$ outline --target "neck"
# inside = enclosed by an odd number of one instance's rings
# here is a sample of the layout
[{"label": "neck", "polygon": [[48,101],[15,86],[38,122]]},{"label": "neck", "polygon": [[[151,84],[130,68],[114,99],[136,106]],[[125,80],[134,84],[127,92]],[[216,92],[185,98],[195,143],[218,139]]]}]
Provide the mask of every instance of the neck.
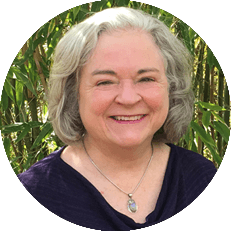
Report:
[{"label": "neck", "polygon": [[130,147],[123,147],[113,144],[108,144],[101,142],[98,140],[96,141],[90,137],[86,135],[84,138],[84,144],[87,152],[96,164],[103,168],[109,169],[116,168],[117,171],[127,171],[125,170],[132,171],[133,168],[136,172],[139,168],[143,169],[146,165],[150,158],[152,153],[152,149],[151,140],[144,143],[142,145]]}]

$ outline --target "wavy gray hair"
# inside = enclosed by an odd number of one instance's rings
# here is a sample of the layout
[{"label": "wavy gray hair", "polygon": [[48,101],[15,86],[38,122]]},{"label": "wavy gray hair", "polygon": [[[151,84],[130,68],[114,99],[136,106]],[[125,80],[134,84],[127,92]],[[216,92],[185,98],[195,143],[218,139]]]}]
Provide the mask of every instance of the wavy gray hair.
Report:
[{"label": "wavy gray hair", "polygon": [[60,139],[65,143],[70,145],[82,138],[84,133],[86,132],[79,113],[78,96],[78,91],[82,68],[89,58],[97,44],[99,37],[102,33],[120,29],[141,29],[152,35],[154,41],[159,48],[163,57],[165,66],[165,70],[169,86],[169,112],[166,121],[160,130],[154,135],[153,140],[160,140],[168,143],[177,142],[185,133],[192,118],[194,97],[191,87],[191,74],[192,66],[191,57],[188,51],[185,47],[169,30],[162,22],[148,14],[141,11],[123,7],[107,9],[97,13],[70,29],[57,45],[54,57],[54,62],[51,71],[49,83],[50,90],[48,100],[48,106],[50,118],[55,132]]}]

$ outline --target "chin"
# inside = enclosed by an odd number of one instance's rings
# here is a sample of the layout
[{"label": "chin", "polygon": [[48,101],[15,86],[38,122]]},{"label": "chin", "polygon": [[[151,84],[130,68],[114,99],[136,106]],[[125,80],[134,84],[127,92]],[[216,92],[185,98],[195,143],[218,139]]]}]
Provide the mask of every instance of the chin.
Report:
[{"label": "chin", "polygon": [[141,145],[147,142],[151,142],[152,138],[151,136],[151,138],[149,137],[145,139],[140,137],[119,137],[118,139],[118,136],[116,140],[114,140],[114,143],[121,147],[127,148],[132,147],[136,147]]}]

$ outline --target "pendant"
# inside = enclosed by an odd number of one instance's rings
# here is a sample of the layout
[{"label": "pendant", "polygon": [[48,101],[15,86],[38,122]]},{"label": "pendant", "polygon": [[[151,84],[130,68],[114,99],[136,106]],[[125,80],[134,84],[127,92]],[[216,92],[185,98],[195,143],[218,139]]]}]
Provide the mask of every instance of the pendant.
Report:
[{"label": "pendant", "polygon": [[128,211],[132,213],[133,213],[137,212],[138,208],[138,207],[135,202],[132,198],[132,194],[128,194],[129,198],[128,203]]}]

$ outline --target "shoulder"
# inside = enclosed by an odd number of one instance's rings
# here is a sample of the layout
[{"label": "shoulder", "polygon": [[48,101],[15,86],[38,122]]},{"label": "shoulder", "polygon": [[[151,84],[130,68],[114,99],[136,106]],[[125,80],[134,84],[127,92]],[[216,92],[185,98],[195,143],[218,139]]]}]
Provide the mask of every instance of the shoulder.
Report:
[{"label": "shoulder", "polygon": [[179,169],[179,172],[183,182],[184,188],[187,192],[188,196],[190,194],[199,196],[209,184],[212,180],[217,171],[217,170],[214,165],[213,162],[207,159],[201,155],[192,151],[179,147],[176,146],[172,144],[170,145],[171,149],[171,155],[173,155],[173,162],[177,162],[177,165]]},{"label": "shoulder", "polygon": [[212,170],[214,172],[216,172],[216,169],[212,161],[209,160],[202,156],[202,155],[187,149],[171,144],[170,146],[172,151],[177,158],[178,159],[179,159],[182,165],[182,168],[189,172],[192,171],[196,173],[198,171]]},{"label": "shoulder", "polygon": [[56,151],[55,151],[45,158],[39,161],[32,166],[26,171],[18,175],[18,178],[25,187],[30,193],[35,190],[36,190],[37,186],[43,184],[45,187],[47,182],[49,182],[49,179],[53,178],[53,179],[57,178],[58,174],[57,173],[59,170],[59,163],[58,158],[59,160],[60,155],[65,147],[64,147],[60,149]]}]

